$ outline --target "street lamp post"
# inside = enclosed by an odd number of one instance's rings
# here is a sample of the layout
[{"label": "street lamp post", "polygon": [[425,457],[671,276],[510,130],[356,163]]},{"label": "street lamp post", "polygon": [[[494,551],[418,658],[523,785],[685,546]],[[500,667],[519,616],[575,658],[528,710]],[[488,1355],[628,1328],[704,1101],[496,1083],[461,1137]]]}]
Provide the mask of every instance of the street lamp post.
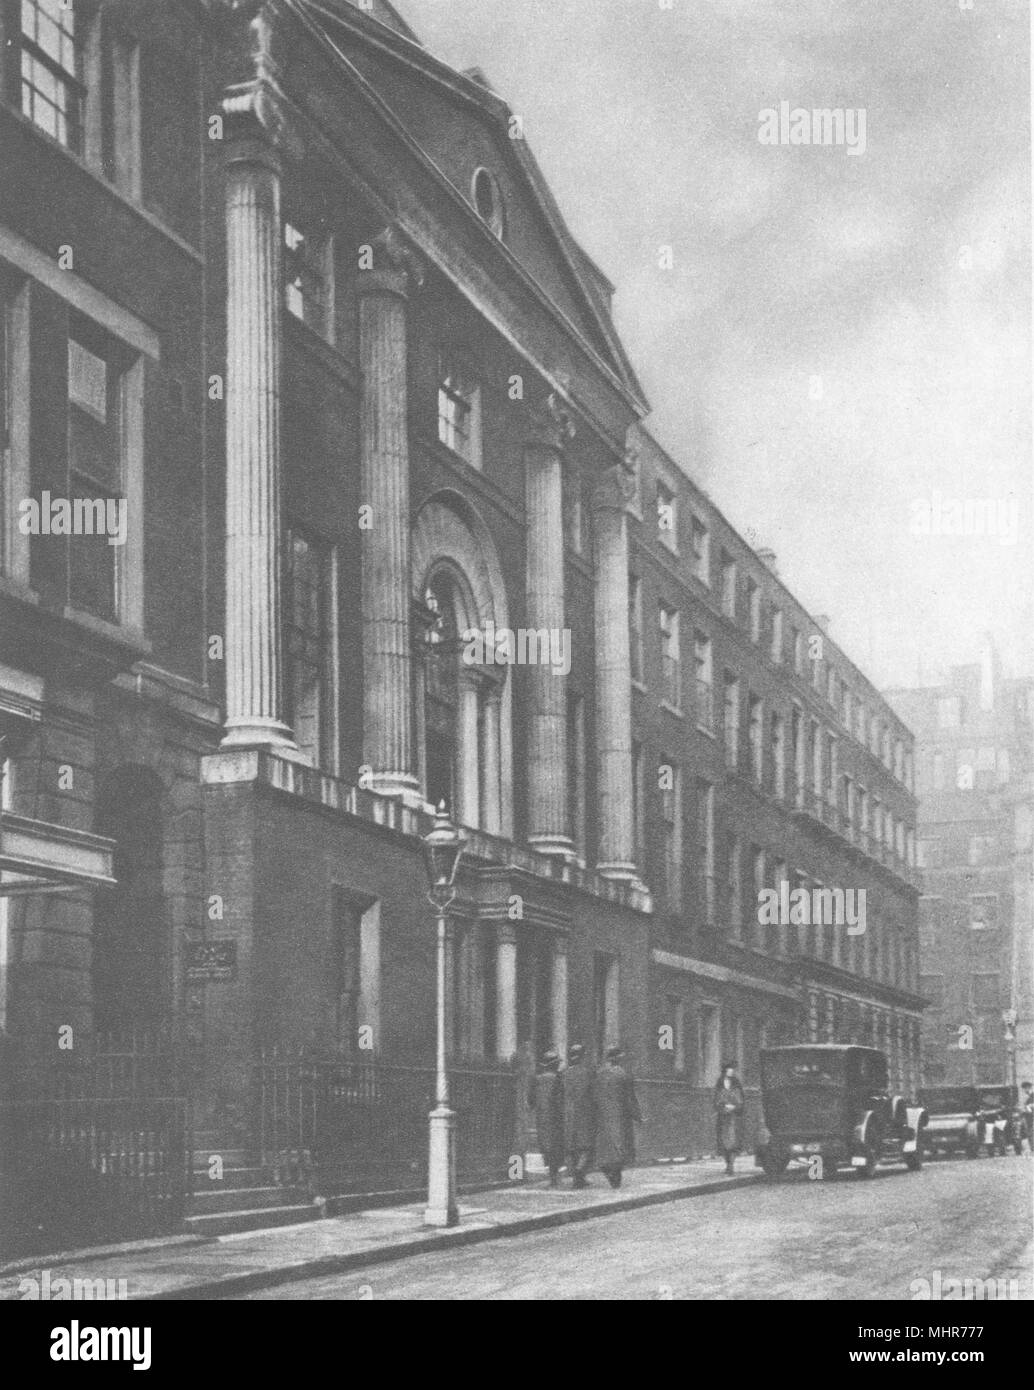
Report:
[{"label": "street lamp post", "polygon": [[455,1115],[450,1107],[446,1050],[446,1037],[448,909],[455,896],[455,880],[466,837],[450,821],[443,801],[439,805],[432,829],[422,840],[429,885],[428,899],[435,911],[437,925],[436,1074],[435,1105],[429,1116],[428,1198],[423,1224],[435,1227],[451,1227],[459,1222],[456,1192]]}]

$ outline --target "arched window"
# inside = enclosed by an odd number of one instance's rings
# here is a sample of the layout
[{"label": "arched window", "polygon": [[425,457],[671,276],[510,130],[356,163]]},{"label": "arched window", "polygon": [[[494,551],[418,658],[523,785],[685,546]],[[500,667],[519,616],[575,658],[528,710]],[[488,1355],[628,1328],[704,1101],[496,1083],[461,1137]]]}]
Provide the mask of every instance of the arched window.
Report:
[{"label": "arched window", "polygon": [[162,877],[163,842],[161,802],[163,787],[156,775],[146,768],[132,767],[119,770],[102,787],[98,803],[97,832],[115,839],[114,864],[115,888],[102,890],[96,894],[92,946],[92,979],[95,1029],[102,1033],[116,1033],[129,1028],[155,1029],[167,1015],[167,948]]},{"label": "arched window", "polygon": [[511,760],[511,696],[507,664],[496,660],[495,640],[508,623],[505,591],[498,559],[486,526],[462,498],[443,493],[427,501],[419,512],[411,540],[415,603],[423,622],[420,659],[415,665],[414,699],[425,799],[436,805],[444,799],[457,822],[499,835],[512,835]]}]

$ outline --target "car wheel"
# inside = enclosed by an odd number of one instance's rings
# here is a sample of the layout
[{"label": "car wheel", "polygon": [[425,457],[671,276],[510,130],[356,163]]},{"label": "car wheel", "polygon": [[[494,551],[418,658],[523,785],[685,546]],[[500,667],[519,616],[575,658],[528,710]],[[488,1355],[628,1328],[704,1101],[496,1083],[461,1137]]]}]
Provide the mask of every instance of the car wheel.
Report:
[{"label": "car wheel", "polygon": [[860,1166],[857,1171],[862,1178],[871,1179],[875,1174],[880,1155],[880,1147],[879,1143],[869,1142],[862,1150],[865,1161],[864,1166]]},{"label": "car wheel", "polygon": [[784,1173],[788,1165],[788,1156],[783,1156],[766,1151],[760,1158],[761,1166],[766,1177],[770,1179],[776,1179]]}]

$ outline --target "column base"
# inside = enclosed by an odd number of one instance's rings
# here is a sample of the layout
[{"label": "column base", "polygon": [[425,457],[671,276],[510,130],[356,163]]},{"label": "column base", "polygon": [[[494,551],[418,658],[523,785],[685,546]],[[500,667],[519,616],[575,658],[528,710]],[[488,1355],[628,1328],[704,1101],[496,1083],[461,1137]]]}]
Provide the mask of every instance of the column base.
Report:
[{"label": "column base", "polygon": [[569,837],[558,834],[554,835],[543,834],[528,837],[528,845],[537,852],[552,857],[559,857],[568,862],[576,863],[577,857],[573,842]]},{"label": "column base", "polygon": [[429,1143],[428,1198],[424,1216],[424,1225],[437,1228],[447,1228],[459,1224],[459,1216],[456,1193],[455,1113],[446,1106],[435,1107],[429,1116]]},{"label": "column base", "polygon": [[372,772],[365,781],[365,788],[379,795],[401,798],[407,805],[421,810],[425,804],[425,800],[415,776],[411,774],[399,772]]},{"label": "column base", "polygon": [[309,761],[297,747],[290,727],[278,720],[262,718],[226,724],[220,748],[229,751],[260,748],[275,752],[279,755],[305,762]]},{"label": "column base", "polygon": [[596,864],[596,871],[600,876],[614,881],[623,882],[637,890],[647,892],[647,886],[640,878],[635,865],[626,862]]}]

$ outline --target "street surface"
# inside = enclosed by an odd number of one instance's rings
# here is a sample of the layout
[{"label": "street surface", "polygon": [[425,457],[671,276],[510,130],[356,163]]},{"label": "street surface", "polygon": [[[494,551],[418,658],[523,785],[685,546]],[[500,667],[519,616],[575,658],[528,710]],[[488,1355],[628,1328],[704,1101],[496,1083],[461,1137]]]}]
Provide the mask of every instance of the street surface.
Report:
[{"label": "street surface", "polygon": [[844,1171],[834,1183],[811,1182],[802,1168],[779,1181],[628,1212],[555,1229],[415,1257],[344,1274],[285,1284],[247,1296],[257,1300],[397,1299],[402,1300],[877,1299],[910,1300],[912,1280],[975,1279],[1015,1279],[1019,1299],[1031,1299],[1032,1164],[1028,1156],[933,1161],[914,1175],[897,1166],[882,1168],[871,1182]]}]

